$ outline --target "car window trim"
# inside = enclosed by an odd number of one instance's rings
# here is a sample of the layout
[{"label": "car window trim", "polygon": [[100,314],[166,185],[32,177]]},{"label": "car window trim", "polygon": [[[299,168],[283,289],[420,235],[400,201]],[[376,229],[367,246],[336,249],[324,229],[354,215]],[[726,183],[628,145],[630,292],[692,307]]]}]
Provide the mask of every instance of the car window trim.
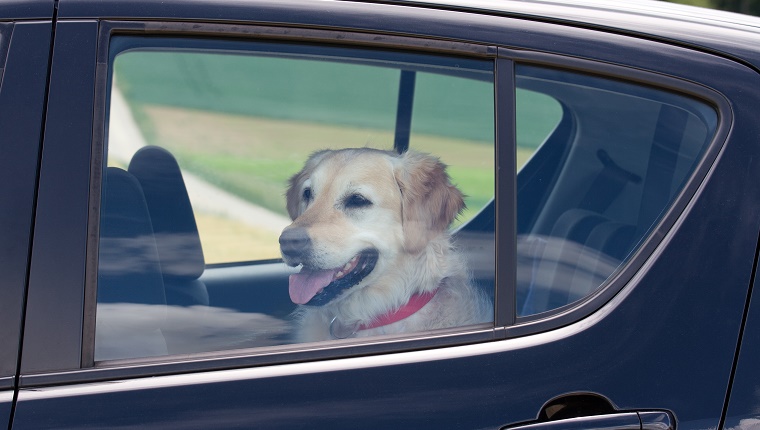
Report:
[{"label": "car window trim", "polygon": [[[99,229],[101,186],[109,88],[108,83],[110,53],[110,42],[114,36],[134,35],[166,38],[197,37],[248,39],[255,41],[281,41],[297,43],[315,43],[349,47],[394,49],[414,53],[427,53],[483,59],[496,60],[496,47],[470,43],[399,36],[375,35],[342,31],[264,26],[170,22],[102,21],[99,29],[97,58],[95,104],[88,229],[88,247],[83,328],[82,370],[72,372],[88,380],[100,380],[104,371],[108,374],[140,375],[150,368],[150,374],[182,371],[258,365],[388,352],[396,352],[490,341],[502,338],[502,329],[497,325],[462,327],[438,332],[382,337],[359,341],[353,340],[326,342],[322,344],[284,346],[200,353],[189,356],[172,356],[98,362],[94,360],[95,309],[97,290],[97,256]],[[25,380],[37,383],[61,383],[71,377],[71,371],[56,374],[28,375]],[[514,133],[502,133],[501,140],[495,141],[495,148],[504,147],[514,152]],[[507,287],[508,291],[497,294],[508,303],[515,301],[504,298],[514,295],[513,283],[501,284],[496,277],[495,290]],[[498,167],[498,158],[495,172],[514,172],[514,165]],[[514,101],[502,101],[505,106],[512,106]],[[511,199],[502,205],[515,206]],[[503,179],[514,181],[508,178],[495,178],[496,183]],[[502,309],[501,318],[509,313]],[[502,234],[507,235],[510,229],[505,229]],[[497,245],[502,239],[495,237]],[[511,157],[504,157],[507,163]]]},{"label": "car window trim", "polygon": [[[516,143],[516,102],[515,65],[512,59],[502,54],[503,48],[498,48],[495,75],[495,86],[496,146],[495,168],[496,176],[494,208],[495,212],[496,258],[495,277],[499,286],[495,290],[495,310],[494,319],[496,327],[510,327],[516,322],[516,292],[517,266],[511,263],[516,261],[517,204]],[[510,262],[507,264],[499,264],[500,261]]]}]

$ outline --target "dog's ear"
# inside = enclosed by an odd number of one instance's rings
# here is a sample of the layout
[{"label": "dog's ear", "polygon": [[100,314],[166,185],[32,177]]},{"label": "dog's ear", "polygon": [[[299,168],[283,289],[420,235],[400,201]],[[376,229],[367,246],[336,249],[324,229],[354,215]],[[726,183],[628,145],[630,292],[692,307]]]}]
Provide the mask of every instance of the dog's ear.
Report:
[{"label": "dog's ear", "polygon": [[402,195],[402,209],[403,231],[405,238],[405,247],[408,251],[413,253],[421,251],[434,236],[446,230],[451,223],[465,206],[462,192],[452,184],[446,170],[446,166],[437,158],[430,155],[408,151],[400,156],[399,162],[395,169],[395,177]]},{"label": "dog's ear", "polygon": [[286,194],[286,210],[293,221],[305,211],[306,205],[303,201],[303,185],[306,180],[309,179],[314,169],[325,156],[332,151],[328,150],[322,150],[314,153],[308,158],[302,170],[294,175],[289,180],[289,185]]}]

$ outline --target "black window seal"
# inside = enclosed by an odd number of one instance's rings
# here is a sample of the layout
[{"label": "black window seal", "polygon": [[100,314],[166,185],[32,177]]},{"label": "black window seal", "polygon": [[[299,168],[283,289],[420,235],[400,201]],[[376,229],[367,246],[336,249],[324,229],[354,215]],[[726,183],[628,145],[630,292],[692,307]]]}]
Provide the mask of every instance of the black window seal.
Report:
[{"label": "black window seal", "polygon": [[[515,70],[513,60],[501,54],[501,47],[496,63],[494,101],[496,121],[496,149],[495,166],[496,178],[494,203],[495,207],[496,263],[496,277],[499,288],[495,288],[495,312],[494,319],[496,327],[509,327],[515,323],[516,313],[516,264],[510,264],[516,261],[516,178],[516,103]],[[503,261],[509,262],[506,264],[498,264]]]},{"label": "black window seal", "polygon": [[234,37],[247,39],[304,42],[332,43],[344,46],[354,46],[411,50],[415,52],[426,52],[450,55],[461,55],[485,58],[496,58],[496,47],[491,45],[445,40],[349,31],[264,25],[224,24],[187,22],[135,21],[111,21],[105,20],[100,22],[100,43],[98,49],[98,64],[107,64],[109,53],[108,39],[115,34],[125,34],[167,36],[172,35],[198,37]]}]

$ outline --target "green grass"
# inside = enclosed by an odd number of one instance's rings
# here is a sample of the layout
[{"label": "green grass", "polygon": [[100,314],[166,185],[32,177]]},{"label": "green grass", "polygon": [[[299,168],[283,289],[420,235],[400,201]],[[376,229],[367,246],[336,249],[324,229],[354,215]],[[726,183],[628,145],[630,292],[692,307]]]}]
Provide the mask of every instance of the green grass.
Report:
[{"label": "green grass", "polygon": [[[165,147],[174,153],[183,168],[195,173],[212,183],[250,201],[279,213],[285,214],[283,197],[288,179],[300,169],[307,156],[318,149],[367,146],[386,149],[392,147],[392,132],[383,130],[271,119],[171,107],[139,104],[132,102],[132,110],[149,143]],[[411,139],[411,146],[418,150],[436,155],[449,165],[449,172],[453,180],[467,196],[468,213],[463,214],[462,219],[467,220],[494,196],[494,149],[478,141],[449,138],[435,135],[414,133]],[[542,141],[555,124],[545,122],[538,125],[518,118],[518,124],[530,124],[526,132],[519,134],[522,143],[518,149],[518,165],[522,165]],[[557,117],[558,107],[539,99],[528,113],[536,114],[537,109],[545,109],[547,118]],[[522,100],[523,105],[532,101],[529,95]]]},{"label": "green grass", "polygon": [[518,148],[524,148],[532,151],[539,147],[544,140],[558,124],[562,116],[562,107],[557,101],[548,96],[539,93],[518,88],[516,95],[516,121],[517,131],[516,135]]},{"label": "green grass", "polygon": [[710,0],[669,0],[670,2],[683,4],[697,6],[707,8],[714,8],[714,2]]},{"label": "green grass", "polygon": [[[258,159],[283,157],[283,153],[301,161],[309,154],[298,148],[320,149],[325,147],[358,146],[391,147],[396,111],[399,71],[393,68],[340,62],[323,61],[311,57],[289,58],[260,55],[231,55],[191,52],[127,51],[115,60],[116,79],[149,141],[154,144],[167,144],[184,152],[183,156],[197,171],[208,171],[202,165],[203,157],[192,156],[193,152],[208,157],[207,146],[214,146],[217,152],[227,150],[229,132],[220,137],[216,132],[234,126],[225,120],[201,130],[188,123],[195,135],[205,136],[200,147],[189,147],[156,128],[164,119],[148,111],[150,106],[172,107],[190,111],[215,113],[232,118],[243,117],[327,125],[323,128],[313,127],[309,135],[294,135],[280,129],[277,134],[263,132],[261,140],[252,139],[247,143],[257,150],[237,155]],[[447,75],[419,72],[416,81],[412,131],[415,135],[434,136],[492,147],[494,140],[493,84],[486,81],[464,79]],[[561,110],[555,101],[534,92],[517,90],[517,139],[520,147],[536,148],[556,123]],[[428,147],[413,140],[413,147],[437,154],[454,166],[470,156],[467,152],[436,144]],[[333,135],[337,129],[364,130],[363,134],[352,134],[351,140]],[[490,168],[493,164],[491,155],[481,167]],[[488,69],[488,62],[482,62],[482,68]],[[234,142],[237,152],[241,144]],[[472,154],[483,156],[481,150]]]},{"label": "green grass", "polygon": [[[148,143],[167,148],[176,156],[182,168],[253,203],[285,215],[284,195],[288,179],[298,171],[311,153],[319,149],[368,146],[388,150],[393,146],[399,71],[391,68],[287,58],[168,52],[132,52],[117,57],[115,80],[125,96]],[[411,148],[433,154],[447,164],[452,181],[466,194],[467,211],[458,218],[460,224],[474,215],[495,196],[493,83],[418,72],[415,90]],[[200,213],[199,224],[208,261],[222,262],[277,257],[277,243],[271,232],[259,231],[236,221]],[[519,89],[517,93],[517,165],[524,163],[556,125],[561,115],[561,108],[557,102],[543,95]],[[237,237],[245,237],[244,246],[230,247]]]},{"label": "green grass", "polygon": [[211,183],[249,201],[271,210],[285,215],[284,200],[285,185],[289,177],[300,168],[302,163],[296,161],[284,159],[276,160],[271,159],[263,160],[242,158],[231,155],[194,153],[175,149],[174,153],[181,165],[186,169],[202,177]]},{"label": "green grass", "polygon": [[[395,125],[399,70],[393,68],[305,59],[242,55],[206,54],[202,53],[130,51],[117,57],[115,62],[116,78],[127,99],[134,103],[170,106],[223,113],[375,129],[392,131]],[[436,133],[453,137],[489,143],[493,141],[493,83],[426,73],[418,73],[415,94],[414,131],[424,134]]]},{"label": "green grass", "polygon": [[[386,149],[392,147],[392,133],[379,130],[250,117],[159,106],[137,106],[139,113],[135,115],[149,142],[169,149],[177,158],[182,167],[202,177],[209,182],[257,204],[285,215],[284,195],[288,179],[300,170],[309,154],[319,149],[367,146]],[[413,148],[434,154],[450,165],[449,172],[456,184],[468,195],[467,204],[474,213],[494,196],[493,148],[477,142],[430,135],[414,134],[411,139]]]}]

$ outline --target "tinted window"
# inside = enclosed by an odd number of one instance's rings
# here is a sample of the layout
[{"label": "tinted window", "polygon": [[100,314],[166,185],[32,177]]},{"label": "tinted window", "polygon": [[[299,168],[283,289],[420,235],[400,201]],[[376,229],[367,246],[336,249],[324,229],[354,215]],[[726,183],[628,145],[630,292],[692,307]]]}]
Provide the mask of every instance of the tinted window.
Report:
[{"label": "tinted window", "polygon": [[518,174],[518,314],[523,316],[536,314],[568,305],[592,294],[631,256],[683,187],[716,130],[717,116],[715,110],[700,101],[666,91],[614,80],[530,66],[517,66],[517,86],[523,90],[544,95],[518,103],[517,123],[518,131],[537,127],[532,123],[556,124],[550,132],[532,132],[537,136],[546,136],[540,143],[537,139],[518,141],[518,155],[523,147],[539,148]]},{"label": "tinted window", "polygon": [[[387,326],[356,322],[383,320],[385,314],[363,308],[358,313],[334,312],[333,320],[322,321],[320,335],[305,335],[300,322],[309,311],[295,309],[336,309],[335,304],[381,273],[405,265],[434,245],[445,254],[457,255],[446,268],[432,269],[434,291],[445,291],[449,284],[466,282],[479,309],[466,318],[439,321],[425,328],[445,328],[492,321],[490,298],[493,294],[493,232],[468,235],[468,227],[477,213],[494,198],[493,62],[388,52],[272,44],[202,41],[165,41],[183,49],[160,48],[137,38],[114,41],[107,158],[101,210],[95,360],[102,360],[267,346],[328,338],[382,334]],[[402,169],[412,165],[437,170],[443,189],[420,189],[412,183],[432,184]],[[393,279],[394,288],[407,288],[406,297],[421,302],[444,300],[445,294],[426,295],[408,291],[408,274]],[[318,264],[299,253],[304,231],[320,260]],[[485,263],[465,245],[454,250],[460,240],[490,255]],[[301,215],[314,219],[330,212],[330,223],[298,221]],[[463,194],[465,205],[448,204]],[[455,238],[448,239],[448,226],[456,229]],[[320,150],[360,149],[326,153]]]}]

